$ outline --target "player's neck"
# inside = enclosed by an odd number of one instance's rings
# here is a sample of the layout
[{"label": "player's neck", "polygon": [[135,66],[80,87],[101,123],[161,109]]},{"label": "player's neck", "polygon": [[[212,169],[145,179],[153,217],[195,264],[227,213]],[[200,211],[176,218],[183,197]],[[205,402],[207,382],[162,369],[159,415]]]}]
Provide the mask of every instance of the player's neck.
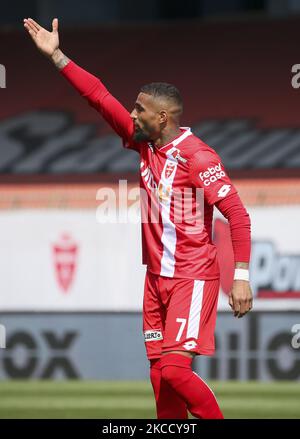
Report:
[{"label": "player's neck", "polygon": [[154,143],[157,148],[159,148],[166,145],[171,142],[182,133],[179,127],[172,127],[168,128],[166,127],[164,131],[161,134],[161,135]]}]

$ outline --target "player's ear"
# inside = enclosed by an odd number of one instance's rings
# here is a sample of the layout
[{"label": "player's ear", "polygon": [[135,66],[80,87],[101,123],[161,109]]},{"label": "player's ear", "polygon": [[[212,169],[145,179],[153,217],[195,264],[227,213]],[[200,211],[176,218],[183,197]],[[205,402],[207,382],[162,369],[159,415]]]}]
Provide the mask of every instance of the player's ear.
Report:
[{"label": "player's ear", "polygon": [[164,123],[167,122],[168,118],[167,112],[165,110],[161,110],[159,113],[159,121],[160,123]]}]

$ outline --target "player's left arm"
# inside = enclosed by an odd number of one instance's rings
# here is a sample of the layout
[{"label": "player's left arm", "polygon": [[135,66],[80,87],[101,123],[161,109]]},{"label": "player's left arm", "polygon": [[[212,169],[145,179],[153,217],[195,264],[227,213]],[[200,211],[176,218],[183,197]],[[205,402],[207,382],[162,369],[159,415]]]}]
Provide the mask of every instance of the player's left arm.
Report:
[{"label": "player's left arm", "polygon": [[253,299],[251,288],[249,281],[249,267],[251,244],[251,227],[250,218],[239,196],[235,187],[228,176],[219,156],[215,152],[209,151],[205,151],[196,154],[193,158],[191,169],[191,176],[193,184],[204,189],[204,196],[207,203],[211,205],[215,205],[218,209],[229,222],[235,263],[235,274],[231,291],[229,297],[229,304],[234,312],[234,316],[239,318],[243,316],[252,309]]},{"label": "player's left arm", "polygon": [[244,316],[247,312],[251,310],[253,305],[253,298],[249,278],[249,266],[251,246],[251,224],[249,215],[244,206],[237,192],[230,194],[222,199],[215,202],[215,204],[218,209],[228,221],[230,227],[232,244],[233,248],[235,264],[235,271],[233,283],[229,296],[229,304],[234,312],[234,316],[239,318]]}]

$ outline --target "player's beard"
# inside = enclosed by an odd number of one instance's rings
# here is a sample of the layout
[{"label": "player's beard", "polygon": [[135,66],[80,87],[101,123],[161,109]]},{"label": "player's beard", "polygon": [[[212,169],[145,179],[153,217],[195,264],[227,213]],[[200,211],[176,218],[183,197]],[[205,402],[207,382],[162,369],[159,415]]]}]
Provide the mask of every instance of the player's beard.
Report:
[{"label": "player's beard", "polygon": [[134,135],[133,136],[133,140],[137,142],[142,142],[149,141],[151,140],[148,133],[143,130],[143,129],[139,127],[135,127]]}]

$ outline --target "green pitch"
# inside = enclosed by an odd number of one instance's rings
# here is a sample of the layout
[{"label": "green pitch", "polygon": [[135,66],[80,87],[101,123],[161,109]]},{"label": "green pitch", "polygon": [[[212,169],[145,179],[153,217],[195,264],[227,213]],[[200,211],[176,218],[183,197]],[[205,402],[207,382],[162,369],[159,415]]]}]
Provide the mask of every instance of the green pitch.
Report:
[{"label": "green pitch", "polygon": [[[54,381],[2,381],[0,385],[0,418],[113,418],[155,418],[154,400],[150,383],[144,382]],[[300,418],[300,383],[294,382],[262,383],[252,382],[210,382],[226,418]]]}]

